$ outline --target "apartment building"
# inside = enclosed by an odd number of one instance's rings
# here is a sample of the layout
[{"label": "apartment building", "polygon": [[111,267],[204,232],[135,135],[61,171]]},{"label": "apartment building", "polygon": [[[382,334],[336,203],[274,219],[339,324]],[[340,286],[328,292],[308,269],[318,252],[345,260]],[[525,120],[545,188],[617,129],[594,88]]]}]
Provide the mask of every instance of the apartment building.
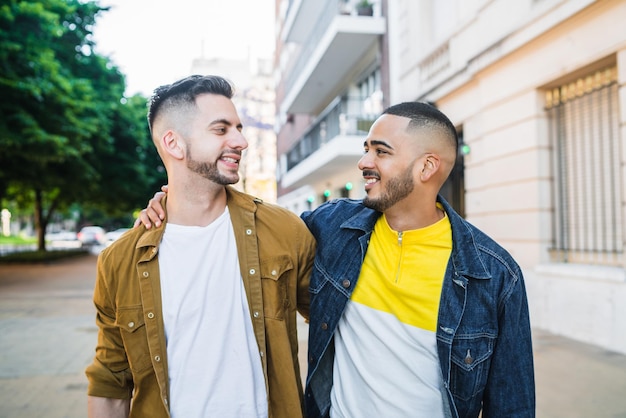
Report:
[{"label": "apartment building", "polygon": [[277,187],[279,204],[299,213],[335,197],[363,197],[363,180],[356,166],[363,149],[363,140],[372,122],[383,109],[383,61],[380,53],[382,37],[387,25],[379,3],[366,11],[359,10],[354,2],[339,0],[301,0],[283,1],[277,0],[277,36],[275,74],[277,105]]},{"label": "apartment building", "polygon": [[446,113],[455,124],[462,140],[457,166],[442,193],[460,213],[507,248],[520,263],[525,275],[533,326],[626,354],[626,260],[624,256],[626,190],[626,1],[617,0],[383,0],[374,3],[373,16],[358,16],[351,1],[277,1],[278,31],[276,70],[278,151],[278,202],[297,212],[337,196],[361,197],[363,189],[356,163],[361,154],[367,123],[384,105],[412,100],[429,101]]}]

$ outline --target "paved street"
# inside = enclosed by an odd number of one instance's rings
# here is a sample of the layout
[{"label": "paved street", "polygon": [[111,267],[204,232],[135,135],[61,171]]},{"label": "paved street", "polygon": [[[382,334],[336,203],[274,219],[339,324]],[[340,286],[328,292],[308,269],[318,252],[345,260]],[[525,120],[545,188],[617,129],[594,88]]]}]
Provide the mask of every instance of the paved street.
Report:
[{"label": "paved street", "polygon": [[[83,371],[92,358],[96,335],[91,297],[95,272],[95,255],[46,265],[20,266],[0,266],[0,388],[0,418],[82,418],[86,416],[86,381]],[[573,418],[580,417],[607,418],[626,417],[626,356],[535,330],[534,334],[538,405],[537,414],[538,418]],[[306,351],[306,325],[302,323],[302,351]]]}]

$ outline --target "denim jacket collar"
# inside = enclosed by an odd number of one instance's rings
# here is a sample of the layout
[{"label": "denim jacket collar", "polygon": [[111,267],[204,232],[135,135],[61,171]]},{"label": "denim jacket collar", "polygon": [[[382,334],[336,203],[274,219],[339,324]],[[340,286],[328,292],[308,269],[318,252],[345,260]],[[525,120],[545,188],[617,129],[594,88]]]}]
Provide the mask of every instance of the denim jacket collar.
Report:
[{"label": "denim jacket collar", "polygon": [[[486,267],[482,263],[478,248],[478,245],[471,229],[463,218],[460,217],[443,197],[438,196],[436,201],[443,206],[452,226],[453,238],[454,243],[460,242],[467,243],[467,245],[453,247],[451,258],[452,267],[458,275],[477,279],[490,279],[491,275]],[[370,209],[365,209],[366,213],[360,212],[353,215],[341,224],[341,229],[352,229],[361,230],[368,239],[377,221],[383,213]]]}]

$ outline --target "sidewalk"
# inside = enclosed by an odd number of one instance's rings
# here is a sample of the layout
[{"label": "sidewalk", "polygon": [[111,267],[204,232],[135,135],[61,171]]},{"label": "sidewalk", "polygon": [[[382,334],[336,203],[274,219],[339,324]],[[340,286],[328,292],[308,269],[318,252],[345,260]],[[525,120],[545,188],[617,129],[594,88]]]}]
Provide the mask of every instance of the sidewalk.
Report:
[{"label": "sidewalk", "polygon": [[[86,381],[83,370],[92,359],[96,338],[96,330],[91,299],[95,274],[95,255],[56,264],[33,266],[0,266],[0,388],[0,418],[82,418],[86,416]],[[537,388],[537,418],[609,418],[626,417],[626,356],[614,353],[534,329],[535,361]],[[298,329],[302,332],[300,356],[304,374],[306,368],[306,325],[301,321]]]}]

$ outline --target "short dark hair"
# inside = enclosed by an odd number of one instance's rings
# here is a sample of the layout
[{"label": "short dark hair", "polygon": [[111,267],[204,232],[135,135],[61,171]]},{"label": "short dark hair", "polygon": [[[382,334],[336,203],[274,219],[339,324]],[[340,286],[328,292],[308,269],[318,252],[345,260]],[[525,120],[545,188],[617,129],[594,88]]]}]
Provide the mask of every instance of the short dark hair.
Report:
[{"label": "short dark hair", "polygon": [[410,121],[407,129],[412,129],[426,127],[437,127],[443,129],[447,134],[452,144],[458,149],[458,135],[455,127],[446,115],[435,107],[428,103],[422,102],[404,102],[399,104],[393,105],[384,110],[381,114],[387,114],[409,118]]},{"label": "short dark hair", "polygon": [[161,86],[155,89],[149,101],[149,108],[147,117],[150,131],[152,132],[153,123],[158,113],[164,108],[170,108],[174,106],[194,104],[197,97],[202,94],[213,94],[225,96],[230,99],[234,94],[234,89],[232,85],[229,81],[222,77],[214,75],[190,75],[171,84]]}]

